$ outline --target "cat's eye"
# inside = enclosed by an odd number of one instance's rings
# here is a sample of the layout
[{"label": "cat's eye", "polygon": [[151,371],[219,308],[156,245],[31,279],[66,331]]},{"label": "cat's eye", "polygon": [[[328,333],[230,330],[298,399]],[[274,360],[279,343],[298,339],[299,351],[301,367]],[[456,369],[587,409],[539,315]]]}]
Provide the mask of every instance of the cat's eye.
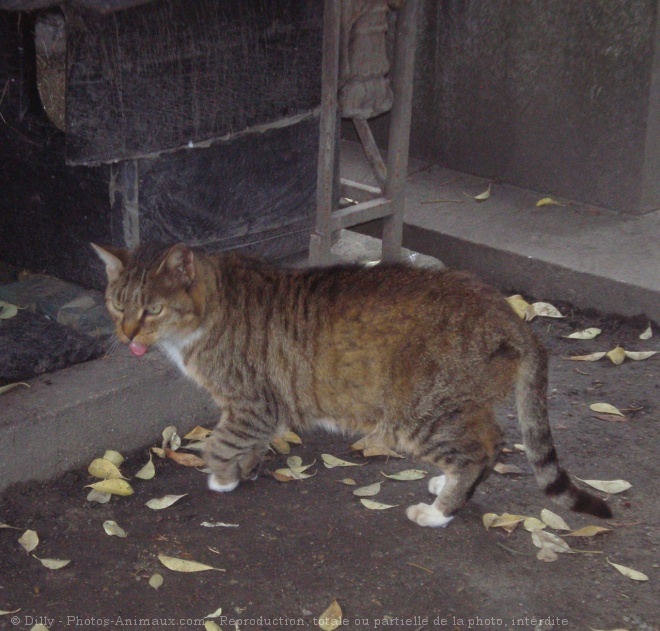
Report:
[{"label": "cat's eye", "polygon": [[162,304],[152,304],[154,305],[150,305],[145,308],[145,312],[149,315],[154,316],[159,315],[162,311],[163,307]]},{"label": "cat's eye", "polygon": [[118,300],[114,299],[113,298],[112,303],[114,309],[119,312],[123,312],[124,310],[124,306]]}]

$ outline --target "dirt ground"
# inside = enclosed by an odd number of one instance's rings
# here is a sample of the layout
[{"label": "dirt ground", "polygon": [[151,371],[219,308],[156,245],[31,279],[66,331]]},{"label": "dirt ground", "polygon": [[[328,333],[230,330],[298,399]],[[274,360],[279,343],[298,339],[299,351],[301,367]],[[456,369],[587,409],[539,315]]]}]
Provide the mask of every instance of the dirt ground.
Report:
[{"label": "dirt ground", "polygon": [[[123,629],[137,626],[172,630],[203,629],[204,617],[223,608],[214,621],[222,630],[293,630],[318,628],[319,617],[335,599],[340,603],[346,629],[462,630],[467,629],[544,629],[649,631],[660,628],[659,509],[657,498],[658,425],[660,421],[659,357],[614,365],[606,358],[592,363],[567,361],[562,357],[609,350],[619,344],[630,350],[660,350],[660,329],[647,342],[638,339],[648,322],[572,312],[566,304],[559,307],[570,316],[562,320],[538,318],[532,323],[552,352],[550,406],[555,440],[562,464],[581,479],[626,480],[633,485],[628,491],[607,497],[616,517],[608,523],[574,514],[551,505],[538,490],[524,455],[512,446],[521,441],[511,405],[501,413],[511,451],[501,461],[521,467],[523,474],[493,474],[446,530],[421,528],[405,518],[406,505],[431,500],[426,480],[402,482],[386,479],[380,474],[424,467],[403,459],[365,458],[350,451],[351,438],[309,433],[290,452],[309,464],[316,459],[315,477],[283,484],[267,473],[286,465],[286,455],[273,455],[260,479],[225,495],[206,491],[204,474],[156,457],[156,477],[148,481],[130,479],[135,495],[115,498],[105,505],[85,501],[91,478],[85,470],[71,472],[56,480],[10,487],[0,498],[0,521],[19,529],[0,529],[0,610],[19,612],[0,616],[0,629],[29,629],[39,622],[52,629]],[[612,530],[591,538],[566,538],[572,548],[593,553],[560,554],[555,562],[539,561],[529,533],[520,525],[509,535],[499,527],[486,530],[481,520],[484,513],[508,513],[538,517],[544,507],[561,515],[574,530],[592,523]],[[376,501],[397,506],[386,510],[367,510],[341,480],[351,477],[360,486],[384,480]],[[71,559],[68,566],[52,571],[24,552],[17,540],[26,529],[36,530],[41,541],[34,552],[39,558]],[[224,570],[183,573],[169,570],[158,561],[158,554],[194,560]],[[596,418],[588,405],[605,401],[623,410],[628,421],[616,422]],[[129,455],[121,470],[131,478],[146,461],[147,447]],[[603,334],[591,341],[566,340],[560,336],[592,326],[603,328]],[[186,493],[185,497],[160,512],[145,507],[147,499]],[[365,466],[327,469],[320,460],[325,452]],[[633,581],[608,564],[607,560],[644,572],[649,581]],[[115,520],[127,533],[125,539],[104,534],[105,520]],[[157,590],[147,581],[156,572],[165,578]],[[203,527],[201,522],[221,522],[237,526]],[[197,424],[193,418],[181,423],[182,432]]]}]

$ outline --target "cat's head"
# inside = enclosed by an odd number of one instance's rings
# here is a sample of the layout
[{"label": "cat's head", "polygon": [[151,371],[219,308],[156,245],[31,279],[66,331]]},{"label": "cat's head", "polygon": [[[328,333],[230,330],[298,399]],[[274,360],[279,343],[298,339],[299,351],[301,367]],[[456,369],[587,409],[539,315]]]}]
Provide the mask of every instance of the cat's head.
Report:
[{"label": "cat's head", "polygon": [[181,244],[168,247],[145,244],[131,250],[91,244],[105,265],[108,282],[105,295],[106,306],[116,326],[116,332],[121,341],[128,345],[132,353],[137,356],[143,355],[150,346],[158,342],[182,340],[199,327],[204,311],[204,302],[199,283],[194,251]]}]

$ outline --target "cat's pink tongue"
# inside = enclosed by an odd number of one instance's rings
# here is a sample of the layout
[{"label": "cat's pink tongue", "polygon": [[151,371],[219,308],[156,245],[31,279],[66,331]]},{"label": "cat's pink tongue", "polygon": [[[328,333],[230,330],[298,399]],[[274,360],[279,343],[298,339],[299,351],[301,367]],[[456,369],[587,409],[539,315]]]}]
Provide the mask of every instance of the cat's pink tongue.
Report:
[{"label": "cat's pink tongue", "polygon": [[133,341],[129,345],[129,349],[134,356],[139,357],[143,356],[147,350],[147,346]]}]

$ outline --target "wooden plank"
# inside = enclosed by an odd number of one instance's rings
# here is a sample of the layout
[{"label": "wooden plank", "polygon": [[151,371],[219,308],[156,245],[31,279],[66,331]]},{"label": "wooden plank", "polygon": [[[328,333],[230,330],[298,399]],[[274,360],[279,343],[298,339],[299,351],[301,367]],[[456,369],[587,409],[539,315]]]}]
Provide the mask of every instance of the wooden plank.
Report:
[{"label": "wooden plank", "polygon": [[379,150],[367,121],[362,119],[353,119],[354,125],[358,134],[366,156],[369,163],[380,185],[383,186],[387,178],[387,168],[382,158]]},{"label": "wooden plank", "polygon": [[388,216],[391,212],[391,201],[383,197],[375,199],[338,210],[333,213],[331,219],[331,228],[333,232],[338,230]]},{"label": "wooden plank", "polygon": [[383,194],[381,189],[376,187],[343,178],[340,179],[340,193],[342,197],[359,202],[368,201],[377,197],[382,197]]}]

